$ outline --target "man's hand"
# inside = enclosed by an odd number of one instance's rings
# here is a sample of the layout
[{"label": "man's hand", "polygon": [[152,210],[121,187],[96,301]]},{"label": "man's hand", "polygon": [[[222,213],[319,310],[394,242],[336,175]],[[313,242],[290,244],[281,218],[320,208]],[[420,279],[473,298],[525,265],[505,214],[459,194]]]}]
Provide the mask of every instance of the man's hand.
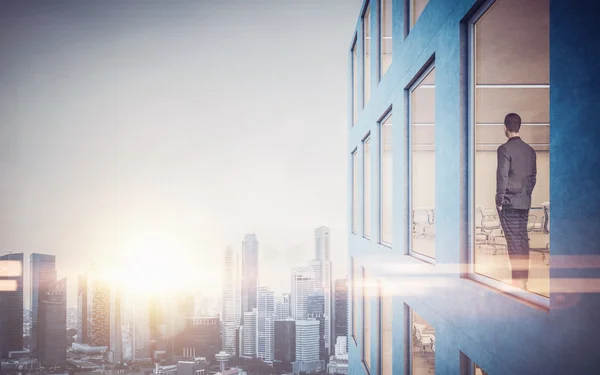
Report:
[{"label": "man's hand", "polygon": [[497,210],[500,211],[502,211],[502,206],[497,206]]}]

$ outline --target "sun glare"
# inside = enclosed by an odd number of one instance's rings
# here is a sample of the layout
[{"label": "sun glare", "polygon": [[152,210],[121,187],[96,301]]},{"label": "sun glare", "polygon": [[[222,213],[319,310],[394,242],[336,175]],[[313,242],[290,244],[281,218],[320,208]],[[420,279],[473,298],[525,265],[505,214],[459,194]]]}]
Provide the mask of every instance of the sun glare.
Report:
[{"label": "sun glare", "polygon": [[116,264],[111,267],[107,274],[111,282],[124,292],[150,294],[176,292],[194,289],[196,281],[192,266],[189,261],[190,257],[184,244],[173,235],[154,232],[133,236],[123,244],[122,249],[119,249],[120,258]]}]

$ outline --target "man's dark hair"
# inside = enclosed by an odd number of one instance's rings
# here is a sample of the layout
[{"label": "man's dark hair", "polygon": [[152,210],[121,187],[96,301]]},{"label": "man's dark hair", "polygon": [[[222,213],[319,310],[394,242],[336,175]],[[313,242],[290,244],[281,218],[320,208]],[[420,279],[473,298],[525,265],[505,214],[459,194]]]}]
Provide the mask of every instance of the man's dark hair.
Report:
[{"label": "man's dark hair", "polygon": [[520,129],[521,125],[521,119],[519,115],[515,113],[510,113],[505,116],[504,123],[509,132],[514,133],[518,133]]}]

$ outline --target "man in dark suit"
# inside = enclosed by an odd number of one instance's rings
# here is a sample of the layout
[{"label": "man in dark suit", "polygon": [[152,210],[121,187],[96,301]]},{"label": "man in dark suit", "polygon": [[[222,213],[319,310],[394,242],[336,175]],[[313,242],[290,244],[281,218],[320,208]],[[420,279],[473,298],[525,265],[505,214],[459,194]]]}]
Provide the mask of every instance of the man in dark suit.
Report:
[{"label": "man in dark suit", "polygon": [[501,224],[506,240],[512,271],[512,284],[526,290],[529,270],[529,242],[527,226],[532,193],[536,183],[536,154],[533,148],[523,141],[519,134],[521,123],[520,115],[510,112],[504,119],[505,131],[508,141],[497,149],[498,162],[497,169],[497,187],[495,199]]}]

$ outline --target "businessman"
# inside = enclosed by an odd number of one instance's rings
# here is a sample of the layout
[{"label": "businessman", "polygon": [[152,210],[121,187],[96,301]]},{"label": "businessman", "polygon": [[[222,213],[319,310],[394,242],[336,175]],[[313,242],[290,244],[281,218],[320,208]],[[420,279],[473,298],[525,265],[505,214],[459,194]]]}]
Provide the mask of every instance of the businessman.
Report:
[{"label": "businessman", "polygon": [[506,143],[500,146],[497,151],[497,186],[495,199],[501,225],[505,235],[512,272],[512,284],[520,288],[527,289],[527,285],[529,269],[529,241],[527,229],[527,225],[531,201],[532,193],[536,183],[536,154],[532,147],[523,141],[520,137],[521,118],[518,114],[510,113],[505,116],[504,125],[505,134],[508,139]]}]

